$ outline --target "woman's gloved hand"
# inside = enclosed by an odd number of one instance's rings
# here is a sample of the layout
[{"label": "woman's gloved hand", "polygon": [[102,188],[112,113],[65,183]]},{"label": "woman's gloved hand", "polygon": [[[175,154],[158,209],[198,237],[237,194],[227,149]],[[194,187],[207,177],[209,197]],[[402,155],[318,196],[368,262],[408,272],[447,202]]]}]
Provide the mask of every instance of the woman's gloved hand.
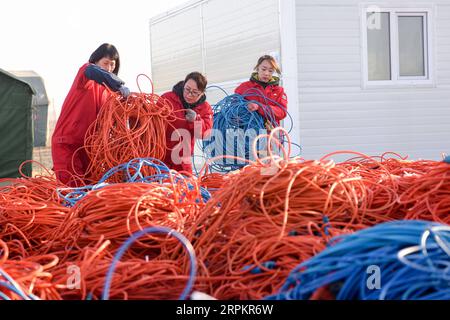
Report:
[{"label": "woman's gloved hand", "polygon": [[193,110],[191,109],[187,109],[186,111],[186,115],[185,117],[188,122],[193,122],[195,121],[197,117],[197,113]]},{"label": "woman's gloved hand", "polygon": [[121,86],[119,90],[119,91],[124,98],[127,98],[131,93],[129,89],[130,88],[128,88],[125,86]]}]

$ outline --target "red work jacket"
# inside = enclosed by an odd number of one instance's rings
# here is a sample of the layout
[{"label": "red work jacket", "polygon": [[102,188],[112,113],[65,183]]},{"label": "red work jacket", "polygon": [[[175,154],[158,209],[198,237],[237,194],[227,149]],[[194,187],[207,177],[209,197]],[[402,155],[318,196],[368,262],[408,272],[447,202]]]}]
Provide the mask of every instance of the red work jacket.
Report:
[{"label": "red work jacket", "polygon": [[[282,86],[276,85],[268,85],[265,87],[261,84],[255,81],[248,81],[243,83],[235,89],[235,93],[245,96],[246,100],[252,101],[256,101],[260,103],[265,106],[269,107],[272,115],[268,116],[263,108],[259,108],[258,111],[262,116],[269,120],[273,119],[279,127],[279,125],[281,120],[285,119],[287,115],[287,97]],[[275,104],[264,97],[276,102]]]},{"label": "red work jacket", "polygon": [[169,100],[173,107],[176,120],[170,123],[166,132],[166,156],[164,161],[169,168],[180,172],[182,171],[192,173],[192,156],[194,152],[195,143],[196,139],[206,139],[210,134],[213,123],[213,112],[209,103],[205,101],[192,109],[197,113],[197,117],[194,123],[188,122],[185,118],[185,109],[179,96],[173,92],[169,92],[162,95],[162,97]]}]

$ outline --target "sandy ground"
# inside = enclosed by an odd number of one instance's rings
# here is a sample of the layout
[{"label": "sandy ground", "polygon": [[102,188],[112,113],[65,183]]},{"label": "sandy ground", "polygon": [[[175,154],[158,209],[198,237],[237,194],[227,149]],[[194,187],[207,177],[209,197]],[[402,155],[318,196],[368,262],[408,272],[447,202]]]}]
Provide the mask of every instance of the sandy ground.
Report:
[{"label": "sandy ground", "polygon": [[33,176],[40,175],[44,174],[46,170],[41,166],[38,164],[39,163],[42,164],[44,167],[51,171],[52,166],[51,147],[44,147],[40,148],[34,148],[33,153],[33,160],[37,162],[39,162],[37,163],[33,163]]}]

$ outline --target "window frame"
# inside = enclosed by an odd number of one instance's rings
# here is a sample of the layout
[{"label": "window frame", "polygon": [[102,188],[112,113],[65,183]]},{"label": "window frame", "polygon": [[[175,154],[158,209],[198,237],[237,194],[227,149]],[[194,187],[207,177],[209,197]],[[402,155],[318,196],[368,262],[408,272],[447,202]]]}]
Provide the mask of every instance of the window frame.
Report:
[{"label": "window frame", "polygon": [[[434,58],[433,60],[434,48],[433,40],[434,28],[433,9],[429,7],[396,7],[376,6],[373,5],[369,6],[363,6],[361,13],[361,41],[362,71],[362,85],[365,89],[385,87],[389,88],[396,87],[430,87],[435,86],[434,71]],[[424,50],[425,76],[400,76],[399,50],[399,38],[398,19],[402,16],[419,16],[424,17]],[[367,15],[371,12],[389,13],[390,21],[390,46],[391,68],[391,80],[369,80],[368,49]]]}]

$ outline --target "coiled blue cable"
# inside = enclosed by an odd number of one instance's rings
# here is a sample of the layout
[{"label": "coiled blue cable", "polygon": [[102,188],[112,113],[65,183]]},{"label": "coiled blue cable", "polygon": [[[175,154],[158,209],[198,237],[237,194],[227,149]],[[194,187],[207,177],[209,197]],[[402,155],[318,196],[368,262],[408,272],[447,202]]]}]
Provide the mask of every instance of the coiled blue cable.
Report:
[{"label": "coiled blue cable", "polygon": [[[200,147],[206,159],[219,158],[209,162],[211,171],[225,173],[238,170],[248,165],[248,161],[254,161],[254,157],[252,149],[253,141],[258,135],[267,133],[267,124],[273,128],[278,126],[273,110],[269,105],[277,105],[286,112],[290,120],[290,127],[287,132],[291,132],[293,127],[293,119],[284,106],[275,101],[265,97],[264,93],[257,89],[250,89],[242,95],[236,94],[228,95],[222,100],[213,106],[214,115],[213,128],[213,133],[209,138],[202,141]],[[257,147],[258,153],[267,152],[267,139],[259,139]],[[248,110],[249,101],[257,104],[264,113],[264,117],[257,112],[252,112]],[[228,156],[233,156],[247,160],[247,161],[241,161],[219,157]],[[252,100],[255,96],[263,99],[264,103]],[[284,137],[280,137],[282,144],[286,142]],[[299,147],[301,153],[301,147],[292,142],[292,145]],[[217,87],[226,94],[226,91],[219,87]]]},{"label": "coiled blue cable", "polygon": [[[248,160],[254,160],[251,153],[251,147],[254,139],[261,133],[267,132],[264,119],[258,112],[250,112],[248,109],[248,101],[241,95],[234,94],[227,97],[214,106],[213,134],[207,139],[203,140],[202,150],[208,159],[225,155],[231,155]],[[210,163],[210,168],[217,172],[228,172],[240,169],[248,164],[247,162],[227,159],[219,159]],[[265,143],[261,142],[258,148],[260,150],[265,150]]]},{"label": "coiled blue cable", "polygon": [[197,271],[197,264],[195,251],[192,245],[186,237],[174,230],[163,227],[151,227],[138,232],[131,236],[119,249],[113,259],[112,263],[109,268],[106,277],[102,296],[102,300],[109,300],[109,293],[115,268],[122,257],[132,244],[140,238],[149,234],[166,234],[174,237],[181,243],[188,253],[190,260],[190,272],[189,279],[185,288],[179,298],[179,300],[186,300],[194,285]]},{"label": "coiled blue cable", "polygon": [[[421,221],[399,221],[379,225],[353,234],[336,237],[330,242],[330,246],[318,255],[296,267],[291,273],[278,294],[267,297],[268,300],[300,300],[309,299],[319,289],[325,287],[334,291],[337,300],[428,300],[441,299],[450,300],[450,226]],[[371,289],[368,284],[371,276],[367,270],[375,266],[379,272],[380,288]]]}]

